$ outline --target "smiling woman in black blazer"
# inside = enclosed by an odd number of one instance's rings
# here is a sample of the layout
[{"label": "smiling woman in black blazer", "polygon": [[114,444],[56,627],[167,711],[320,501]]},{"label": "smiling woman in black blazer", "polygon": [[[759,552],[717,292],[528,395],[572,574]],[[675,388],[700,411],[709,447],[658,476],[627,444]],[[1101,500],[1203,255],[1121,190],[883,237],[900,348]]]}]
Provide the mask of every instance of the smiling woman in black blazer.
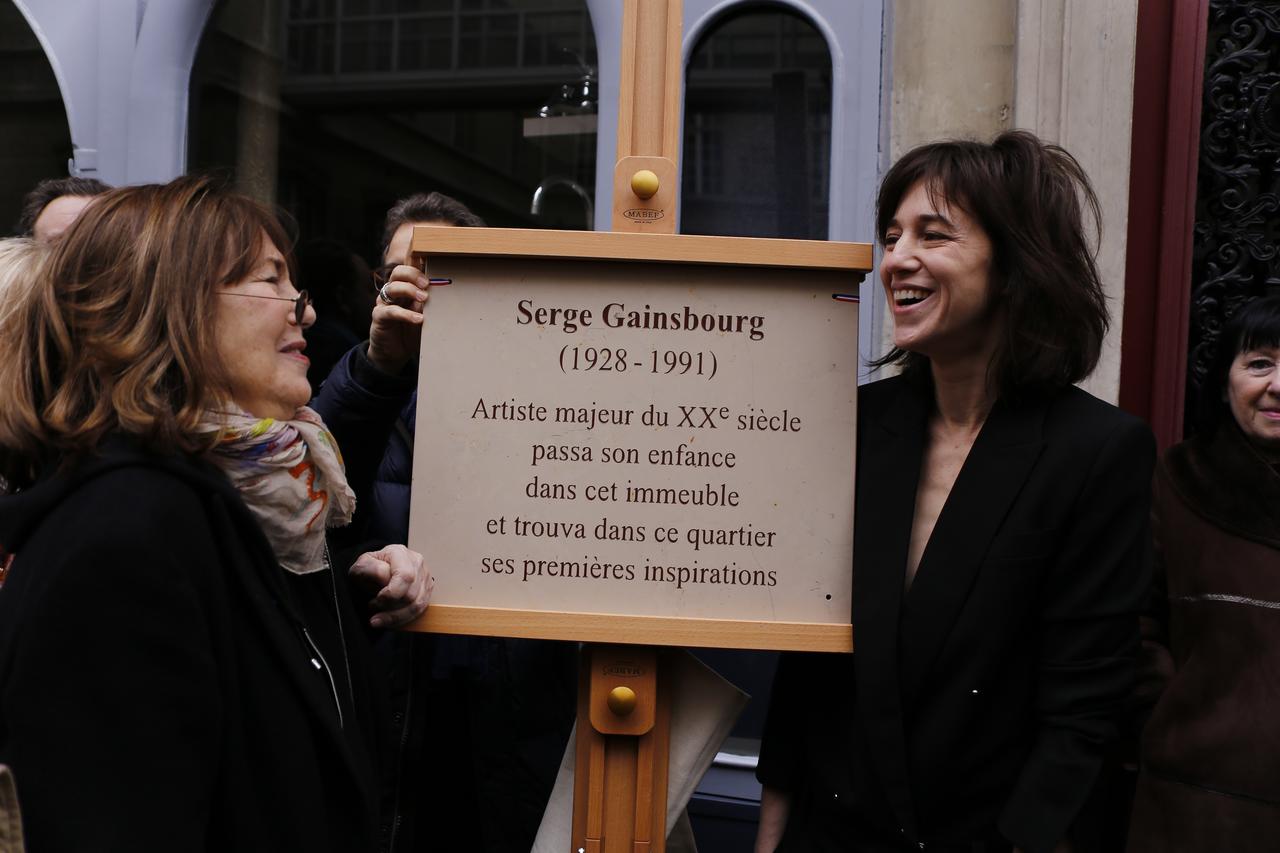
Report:
[{"label": "smiling woman in black blazer", "polygon": [[758,774],[764,788],[758,851],[1022,851],[1032,853],[1071,850],[1070,829],[1092,787],[1131,681],[1148,566],[1148,519],[1154,443],[1144,424],[1074,387],[1096,364],[1108,322],[1103,292],[1083,224],[1086,209],[1097,222],[1098,206],[1086,176],[1071,155],[1020,131],[986,144],[947,141],[908,152],[887,174],[878,198],[878,233],[885,247],[880,274],[892,307],[895,347],[880,363],[901,364],[903,374],[861,388],[853,596],[854,656],[787,655],[775,682]]}]

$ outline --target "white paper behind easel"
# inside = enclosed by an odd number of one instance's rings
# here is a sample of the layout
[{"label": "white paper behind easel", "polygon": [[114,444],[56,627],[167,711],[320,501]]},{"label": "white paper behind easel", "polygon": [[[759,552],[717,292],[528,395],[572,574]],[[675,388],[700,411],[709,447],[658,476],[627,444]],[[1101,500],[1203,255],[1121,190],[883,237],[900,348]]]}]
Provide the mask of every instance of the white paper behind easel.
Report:
[{"label": "white paper behind easel", "polygon": [[[672,712],[666,826],[669,839],[668,853],[679,853],[682,849],[673,833],[696,788],[750,697],[688,653],[674,657]],[[576,732],[570,735],[568,746],[531,853],[562,853],[570,848]]]}]

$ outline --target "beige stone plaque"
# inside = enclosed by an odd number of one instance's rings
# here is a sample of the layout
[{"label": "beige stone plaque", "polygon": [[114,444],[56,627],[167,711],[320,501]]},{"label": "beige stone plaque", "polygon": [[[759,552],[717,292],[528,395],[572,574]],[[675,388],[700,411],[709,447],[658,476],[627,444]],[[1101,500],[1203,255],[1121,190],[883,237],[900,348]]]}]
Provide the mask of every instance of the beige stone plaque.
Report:
[{"label": "beige stone plaque", "polygon": [[[422,553],[438,579],[433,603],[416,630],[605,641],[758,648],[849,649],[856,413],[857,305],[833,300],[834,293],[854,293],[865,262],[858,245],[803,265],[773,266],[748,260],[733,244],[777,244],[761,258],[777,264],[804,245],[790,241],[730,240],[708,244],[701,260],[635,260],[634,234],[575,235],[566,243],[554,232],[500,232],[495,229],[421,229],[414,249],[425,246],[429,276],[453,281],[433,288],[424,325],[409,545]],[[712,239],[662,236],[663,251],[644,251],[646,258],[691,250],[686,242]],[[806,244],[830,252],[842,244]]]}]

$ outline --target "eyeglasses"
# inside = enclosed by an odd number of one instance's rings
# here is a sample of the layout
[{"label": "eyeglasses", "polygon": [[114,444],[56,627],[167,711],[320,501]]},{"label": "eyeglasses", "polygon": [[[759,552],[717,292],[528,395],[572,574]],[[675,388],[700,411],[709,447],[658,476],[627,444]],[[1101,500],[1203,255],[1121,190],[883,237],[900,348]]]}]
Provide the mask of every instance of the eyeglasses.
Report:
[{"label": "eyeglasses", "polygon": [[219,295],[258,298],[292,302],[295,306],[294,319],[296,325],[302,326],[306,310],[312,303],[307,290],[301,290],[296,297],[284,297],[234,292],[220,292]]}]

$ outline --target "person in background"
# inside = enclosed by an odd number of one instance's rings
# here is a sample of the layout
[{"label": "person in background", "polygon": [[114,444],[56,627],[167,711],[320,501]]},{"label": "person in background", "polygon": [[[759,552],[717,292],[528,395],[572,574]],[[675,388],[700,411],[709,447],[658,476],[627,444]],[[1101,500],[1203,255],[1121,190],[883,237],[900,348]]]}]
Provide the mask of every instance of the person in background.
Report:
[{"label": "person in background", "polygon": [[[400,853],[412,851],[473,850],[485,853],[526,853],[532,847],[576,715],[577,651],[573,643],[496,638],[402,635],[385,637],[378,649],[390,663],[393,697],[393,721],[399,746],[383,813],[383,849]],[[483,226],[481,219],[455,199],[435,192],[403,198],[388,211],[385,223],[383,265],[373,272],[379,296],[369,343],[353,350],[334,368],[315,403],[345,448],[353,443],[376,450],[376,459],[351,462],[352,480],[363,504],[352,530],[363,538],[357,548],[407,542],[422,316],[429,294],[427,277],[409,259],[413,225]],[[423,376],[430,375],[431,364],[421,365]],[[374,476],[363,473],[372,461]]]},{"label": "person in background", "polygon": [[[786,654],[777,671],[758,769],[763,791],[758,853],[927,850],[948,853],[1070,850],[1073,826],[1089,796],[1133,679],[1140,610],[1149,579],[1149,510],[1154,441],[1145,424],[1074,386],[1096,366],[1107,324],[1105,300],[1084,224],[1086,209],[1098,218],[1097,200],[1081,167],[1068,153],[1025,132],[1008,132],[991,142],[941,142],[912,149],[888,171],[877,197],[877,232],[884,248],[880,276],[894,321],[894,349],[878,363],[902,365],[902,374],[860,387],[852,617],[857,646],[853,656]],[[1098,849],[1081,839],[1079,853]]]},{"label": "person in background", "polygon": [[42,242],[53,240],[67,229],[91,202],[93,198],[109,190],[110,186],[94,178],[68,177],[42,180],[24,197],[18,228],[19,235],[31,237]]},{"label": "person in background", "polygon": [[1153,606],[1143,623],[1143,697],[1156,703],[1141,737],[1141,764],[1129,835],[1128,853],[1250,853],[1275,850],[1280,836],[1280,605],[1280,292],[1238,308],[1222,329],[1217,357],[1206,379],[1197,435],[1167,451],[1156,473],[1153,517],[1157,559]]},{"label": "person in background", "polygon": [[314,396],[337,362],[364,338],[370,325],[375,295],[369,286],[370,270],[362,259],[339,241],[323,239],[305,241],[296,249],[299,284],[307,289],[317,310],[317,322],[305,331],[311,365],[308,374]]},{"label": "person in background", "polygon": [[293,288],[286,234],[268,210],[204,178],[180,178],[169,184],[122,188],[100,196],[50,249],[36,286],[8,323],[15,335],[0,340],[0,473],[10,493],[0,497],[0,543],[15,556],[0,596],[0,762],[13,770],[31,850],[172,851],[374,851],[376,846],[379,739],[386,685],[378,683],[366,632],[403,625],[425,611],[433,583],[419,556],[398,545],[363,554],[348,571],[330,561],[325,532],[350,520],[354,503],[337,446],[308,402],[303,330],[316,319],[306,294]]}]

